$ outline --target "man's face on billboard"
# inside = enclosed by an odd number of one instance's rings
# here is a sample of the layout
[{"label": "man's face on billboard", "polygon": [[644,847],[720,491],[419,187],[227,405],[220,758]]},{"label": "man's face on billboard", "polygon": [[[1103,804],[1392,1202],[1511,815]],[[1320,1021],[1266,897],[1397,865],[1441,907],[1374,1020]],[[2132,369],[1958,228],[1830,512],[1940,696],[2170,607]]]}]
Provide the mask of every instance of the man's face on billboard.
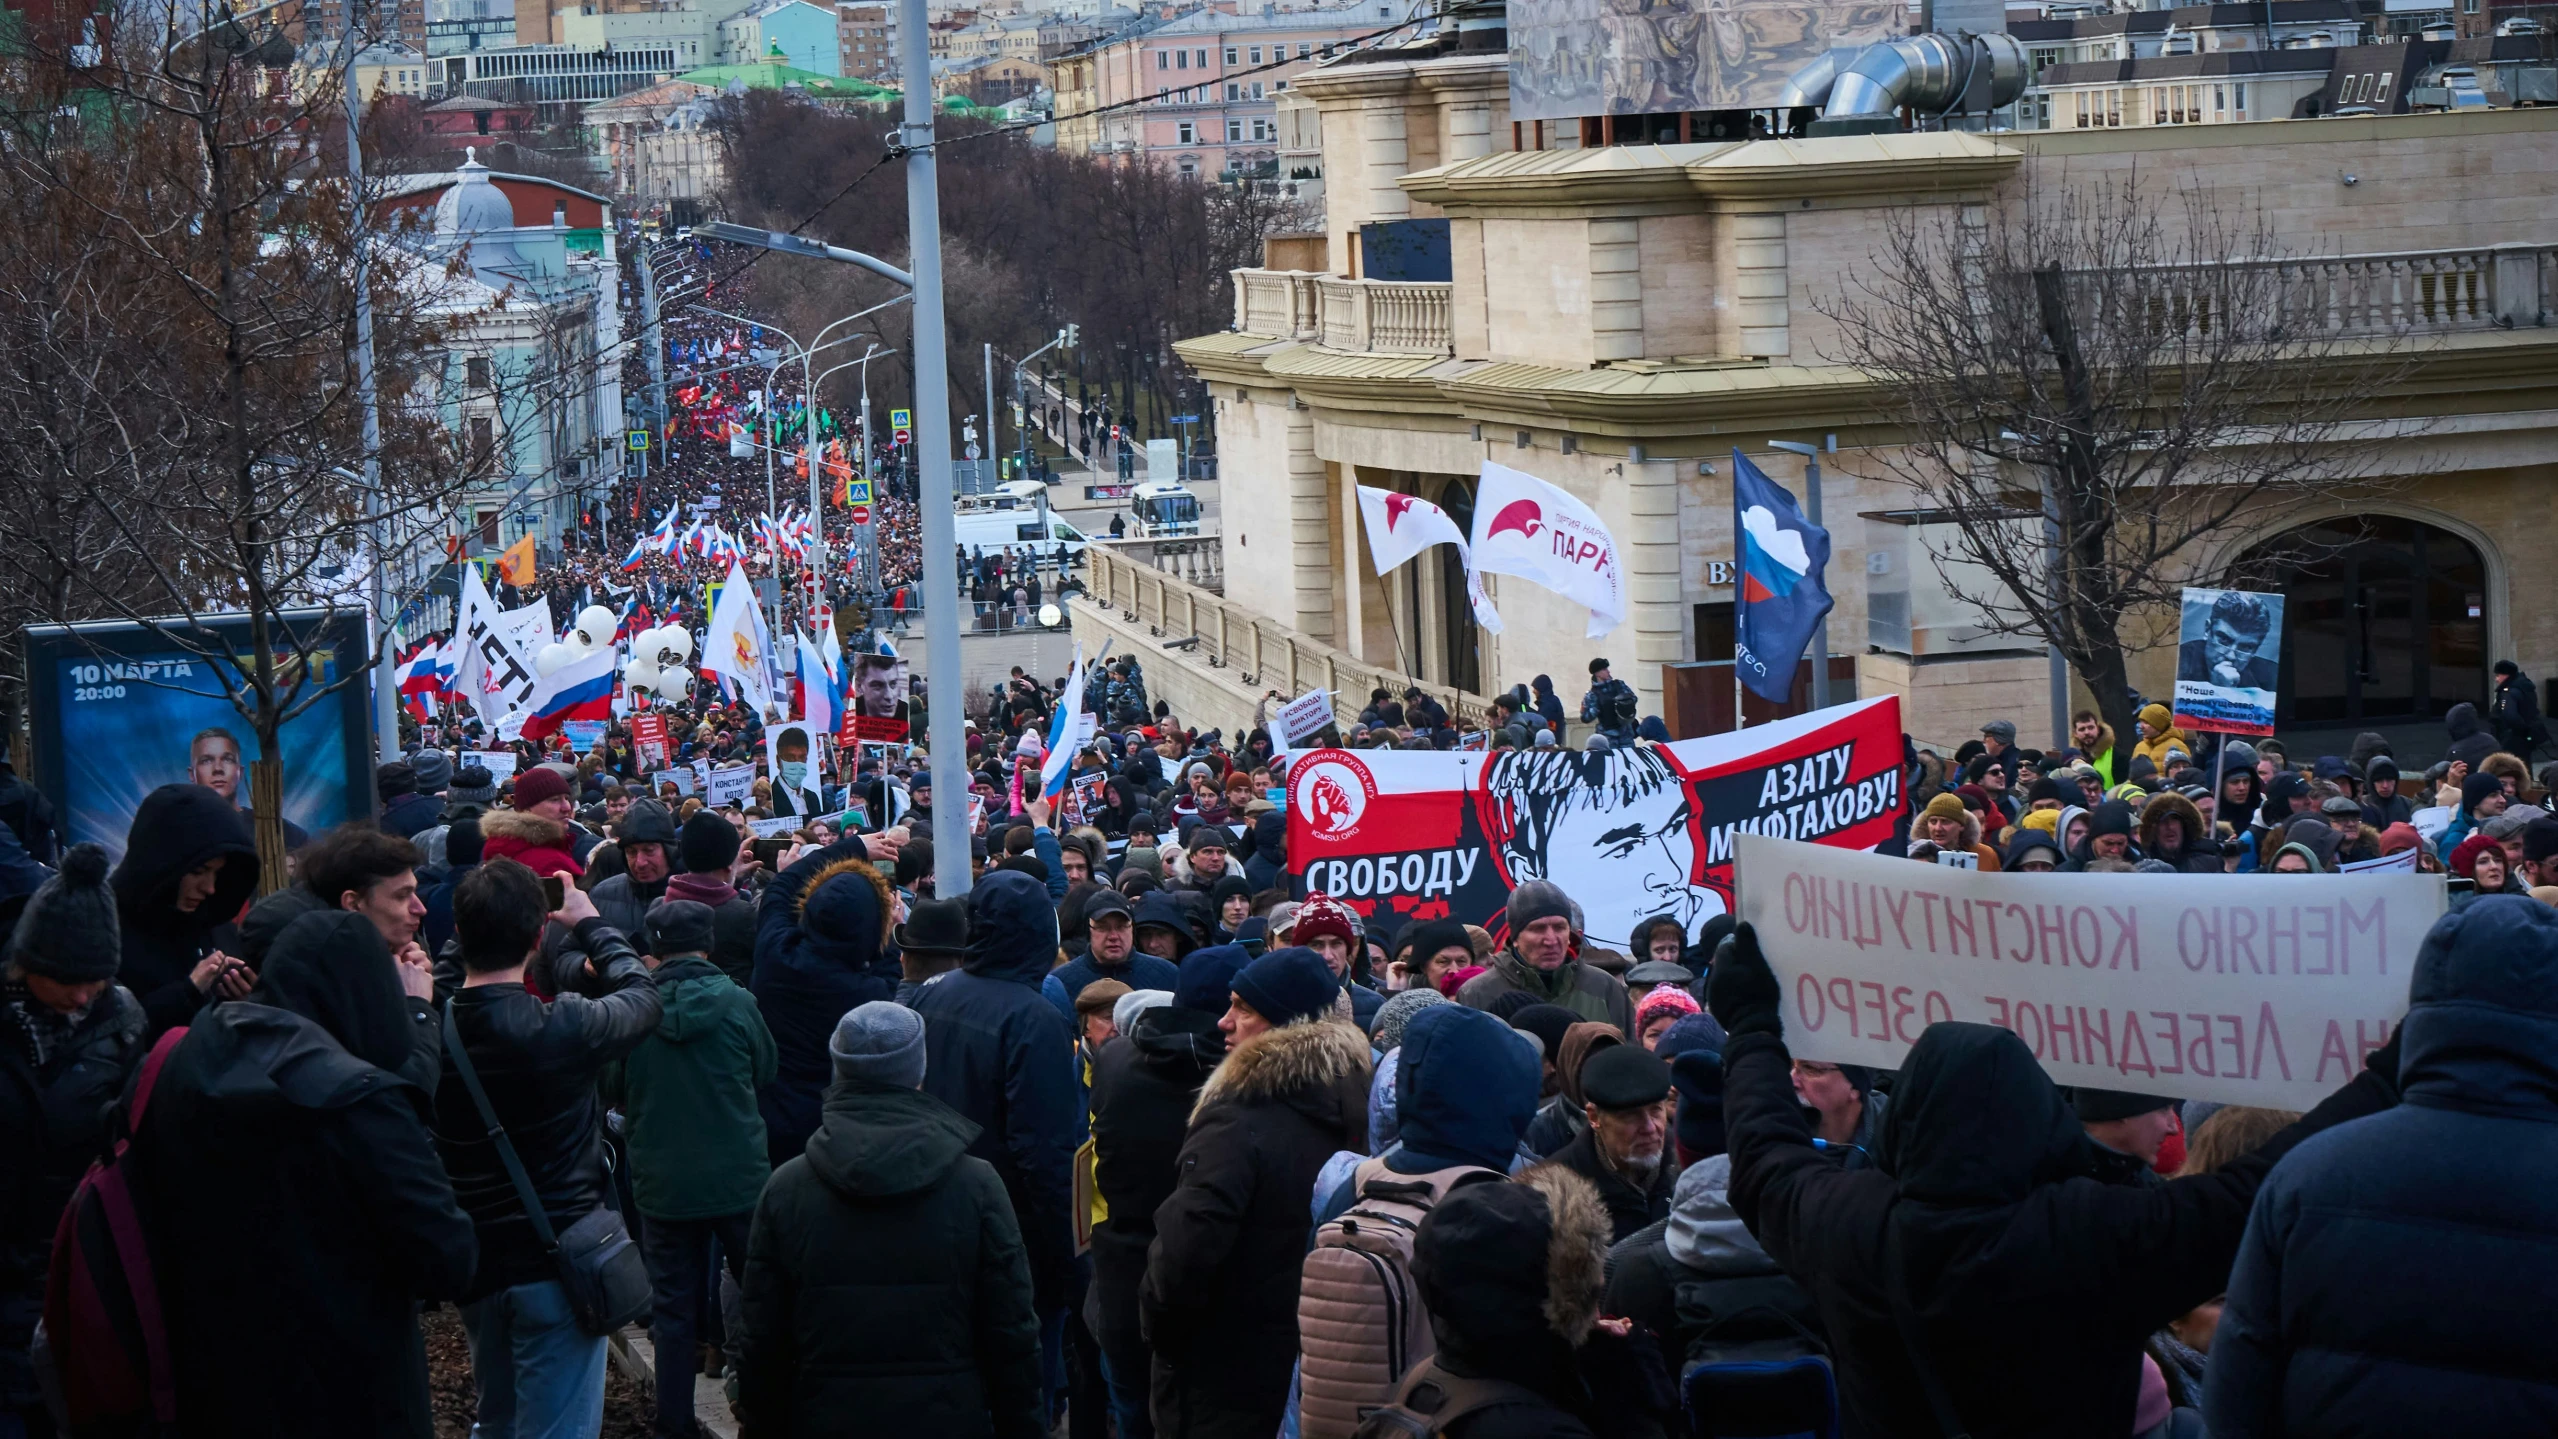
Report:
[{"label": "man's face on billboard", "polygon": [[242,770],[240,755],[236,745],[222,735],[207,735],[196,741],[190,756],[190,777],[192,782],[215,791],[227,801],[236,802]]}]

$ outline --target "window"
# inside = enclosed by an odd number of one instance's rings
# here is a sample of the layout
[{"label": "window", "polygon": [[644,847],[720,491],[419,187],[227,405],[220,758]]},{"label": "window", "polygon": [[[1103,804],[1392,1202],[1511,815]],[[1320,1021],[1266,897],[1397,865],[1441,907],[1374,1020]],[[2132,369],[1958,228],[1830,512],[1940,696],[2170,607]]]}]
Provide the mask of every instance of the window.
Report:
[{"label": "window", "polygon": [[[493,421],[487,416],[472,416],[469,421],[468,431],[471,456],[476,461],[486,462],[494,449]],[[494,527],[492,518],[484,517],[483,524],[484,532]]]},{"label": "window", "polygon": [[1162,51],[1156,51],[1156,56],[1159,71],[1169,69],[1171,65],[1170,52]]},{"label": "window", "polygon": [[1250,64],[1257,65],[1262,63],[1263,46],[1255,45],[1249,48],[1248,56]]},{"label": "window", "polygon": [[1273,138],[1273,126],[1269,120],[1257,118],[1251,122],[1251,138],[1256,141],[1265,141]]},{"label": "window", "polygon": [[2245,83],[2241,82],[2233,86],[2234,113],[2237,119],[2242,120],[2246,119],[2247,100]]},{"label": "window", "polygon": [[2213,95],[2213,118],[2215,122],[2225,120],[2227,111],[2227,85],[2214,85],[2212,89]]},{"label": "window", "polygon": [[1297,58],[1304,59],[1310,57],[1312,49],[1311,42],[1298,42],[1296,49]]},{"label": "window", "polygon": [[1231,45],[1224,47],[1223,60],[1226,65],[1233,66],[1238,64],[1238,47]]},{"label": "window", "polygon": [[1194,122],[1182,122],[1177,127],[1177,143],[1186,146],[1196,143],[1196,128]]},{"label": "window", "polygon": [[1194,67],[1204,70],[1209,68],[1208,56],[1209,52],[1203,47],[1192,51]]},{"label": "window", "polygon": [[1225,99],[1229,101],[1239,101],[1242,97],[1242,87],[1240,83],[1227,83],[1224,88]]},{"label": "window", "polygon": [[1188,57],[1186,50],[1173,52],[1177,68],[1187,68],[1187,61]]},{"label": "window", "polygon": [[1244,128],[1244,122],[1239,119],[1231,119],[1226,122],[1226,135],[1228,143],[1239,143],[1243,140]]},{"label": "window", "polygon": [[1257,100],[1266,98],[1265,93],[1264,82],[1256,81],[1250,84],[1250,98]]},{"label": "window", "polygon": [[486,357],[476,356],[465,358],[466,384],[473,389],[485,389],[491,386],[491,361]]}]

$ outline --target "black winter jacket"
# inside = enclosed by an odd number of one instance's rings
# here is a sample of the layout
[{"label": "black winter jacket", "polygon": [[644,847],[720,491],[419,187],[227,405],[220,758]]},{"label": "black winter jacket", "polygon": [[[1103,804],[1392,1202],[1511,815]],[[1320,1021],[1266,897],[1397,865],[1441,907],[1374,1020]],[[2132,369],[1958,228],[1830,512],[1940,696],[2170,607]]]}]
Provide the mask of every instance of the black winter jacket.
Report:
[{"label": "black winter jacket", "polygon": [[2222,1291],[2256,1190],[2276,1161],[2311,1134],[2394,1103],[2390,1082],[2368,1069],[2293,1126],[2222,1170],[2141,1188],[2092,1180],[2092,1142],[2028,1049],[2012,1032],[1984,1025],[1940,1021],[1914,1044],[1887,1109],[1876,1168],[1846,1171],[1813,1146],[1781,1040],[1764,1032],[1736,1035],[1724,1054],[1734,1210],[1819,1306],[1838,1369],[1843,1432],[1851,1438],[1936,1431],[1889,1304],[1886,1237],[1896,1230],[1918,1324],[1959,1419],[1977,1439],[2129,1433],[2145,1339],[2164,1323]]},{"label": "black winter jacket", "polygon": [[977,1128],[928,1094],[841,1081],[827,1091],[820,1129],[770,1180],[757,1207],[743,1282],[740,1399],[745,1439],[783,1439],[884,1434],[1031,1439],[1046,1432],[1040,1413],[1039,1341],[1029,1270],[1009,1199],[989,1165],[964,1153]]},{"label": "black winter jacket", "polygon": [[2547,1204],[2558,1187],[2558,914],[2528,898],[2485,896],[2438,923],[2418,953],[2400,1048],[2401,1107],[2312,1138],[2291,1152],[2258,1193],[2210,1354],[2203,1405],[2214,1439],[2266,1436],[2558,1433],[2558,1357],[2546,1321],[2551,1256],[2558,1253],[2558,1224]]},{"label": "black winter jacket", "polygon": [[1092,1063],[1091,1120],[1097,1186],[1109,1217],[1094,1227],[1091,1249],[1101,1327],[1133,1338],[1139,1332],[1138,1295],[1155,1231],[1154,1212],[1177,1186],[1180,1154],[1200,1089],[1224,1055],[1224,1039],[1214,1015],[1166,1004],[1142,1012],[1128,1035],[1104,1045]]},{"label": "black winter jacket", "polygon": [[1585,1127],[1574,1139],[1549,1159],[1573,1170],[1591,1183],[1607,1210],[1612,1228],[1610,1243],[1622,1241],[1640,1229],[1668,1218],[1678,1172],[1675,1155],[1666,1150],[1649,1186],[1641,1188],[1606,1165],[1598,1152],[1596,1130]]},{"label": "black winter jacket", "polygon": [[1298,1350],[1297,1315],[1301,1267],[1312,1225],[1311,1196],[1317,1173],[1335,1151],[1365,1152],[1370,1050],[1356,1028],[1323,1019],[1274,1029],[1232,1051],[1205,1084],[1180,1153],[1178,1186],[1153,1215],[1156,1231],[1140,1296],[1143,1327],[1160,1369],[1169,1366],[1180,1425],[1168,1422],[1159,1383],[1156,1423],[1173,1433],[1269,1435],[1279,1424]]},{"label": "black winter jacket", "polygon": [[[123,856],[110,880],[118,901],[122,951],[118,980],[142,1002],[147,1019],[147,1039],[188,1021],[206,1001],[188,978],[195,965],[219,947],[236,951],[239,943],[229,926],[258,887],[259,865],[247,815],[203,786],[174,784],[156,789],[137,807]],[[212,895],[189,913],[175,907],[180,879],[217,856],[223,861]]]},{"label": "black winter jacket", "polygon": [[[826,1043],[842,1016],[865,1002],[892,999],[901,971],[893,950],[886,945],[892,903],[887,882],[867,863],[861,839],[852,836],[804,856],[774,878],[760,905],[751,989],[775,1041],[779,1073],[761,1096],[771,1158],[776,1167],[797,1154],[818,1123],[823,1093],[833,1078]],[[842,911],[839,935],[866,928],[868,938],[827,937],[803,922],[803,897],[822,888],[828,914]]]},{"label": "black winter jacket", "polygon": [[333,912],[298,919],[277,941],[249,1001],[217,1005],[197,1019],[162,1070],[132,1154],[176,1371],[180,1432],[193,1436],[430,1436],[433,1420],[416,1314],[419,1301],[462,1298],[479,1250],[424,1122],[425,1097],[398,1073],[435,1034],[424,1004],[401,997],[390,958],[369,920]]},{"label": "black winter jacket", "polygon": [[927,1025],[927,1066],[923,1088],[979,1127],[968,1151],[992,1165],[1013,1201],[1042,1315],[1065,1306],[1072,1269],[1071,1167],[1077,1132],[1074,1040],[1069,1024],[1039,991],[1057,948],[1055,910],[1044,885],[1025,873],[992,872],[970,892],[970,941],[962,968],[935,976],[910,1001]]},{"label": "black winter jacket", "polygon": [[110,984],[67,1029],[56,1031],[49,1010],[33,1017],[49,1036],[40,1065],[20,1010],[39,1010],[33,998],[19,999],[0,983],[0,1412],[35,1406],[39,1398],[26,1357],[44,1293],[52,1241],[62,1209],[87,1166],[105,1147],[105,1108],[115,1100],[142,1051],[143,1012],[128,990]]},{"label": "black winter jacket", "polygon": [[[577,946],[596,967],[595,997],[566,992],[546,1004],[518,982],[462,988],[452,999],[455,1022],[479,1078],[556,1231],[564,1231],[605,1201],[610,1182],[603,1147],[598,1082],[604,1067],[634,1051],[656,1028],[662,1011],[651,977],[622,935],[596,918],[576,925]],[[555,1277],[468,1089],[455,1077],[449,1054],[435,1100],[435,1135],[454,1189],[478,1230],[482,1260],[465,1300],[475,1300],[502,1289]]]}]

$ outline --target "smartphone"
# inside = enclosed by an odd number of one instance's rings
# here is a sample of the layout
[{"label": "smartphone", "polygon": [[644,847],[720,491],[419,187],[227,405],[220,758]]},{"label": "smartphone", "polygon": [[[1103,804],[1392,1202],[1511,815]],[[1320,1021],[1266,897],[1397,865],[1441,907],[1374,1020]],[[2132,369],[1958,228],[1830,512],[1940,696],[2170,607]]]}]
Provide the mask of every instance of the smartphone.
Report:
[{"label": "smartphone", "polygon": [[784,838],[755,838],[751,843],[753,857],[762,864],[768,873],[777,870],[779,858],[791,848],[793,842]]},{"label": "smartphone", "polygon": [[556,875],[541,876],[541,881],[549,912],[557,914],[564,906],[564,881]]},{"label": "smartphone", "polygon": [[1936,863],[1944,867],[1972,870],[1978,870],[1978,855],[1970,851],[1957,849],[1940,849],[1935,856]]}]

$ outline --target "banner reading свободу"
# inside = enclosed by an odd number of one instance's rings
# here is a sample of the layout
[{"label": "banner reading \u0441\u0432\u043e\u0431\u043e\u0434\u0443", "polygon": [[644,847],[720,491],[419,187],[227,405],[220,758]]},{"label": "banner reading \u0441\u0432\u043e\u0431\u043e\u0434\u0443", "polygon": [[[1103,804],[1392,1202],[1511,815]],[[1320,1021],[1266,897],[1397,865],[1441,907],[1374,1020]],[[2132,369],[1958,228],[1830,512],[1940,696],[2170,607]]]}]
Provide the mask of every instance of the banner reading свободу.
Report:
[{"label": "banner reading \u0441\u0432\u043e\u0431\u043e\u0434\u0443", "polygon": [[1996,1024],[2018,1033],[2058,1083],[2305,1110],[2353,1076],[2405,1011],[2416,948],[2445,905],[2442,880],[2423,875],[2287,876],[1985,874],[1744,834],[1736,854],[1737,915],[1753,925],[1782,987],[1786,1046],[1796,1058],[1895,1069],[1926,1024],[1949,1019]]}]

